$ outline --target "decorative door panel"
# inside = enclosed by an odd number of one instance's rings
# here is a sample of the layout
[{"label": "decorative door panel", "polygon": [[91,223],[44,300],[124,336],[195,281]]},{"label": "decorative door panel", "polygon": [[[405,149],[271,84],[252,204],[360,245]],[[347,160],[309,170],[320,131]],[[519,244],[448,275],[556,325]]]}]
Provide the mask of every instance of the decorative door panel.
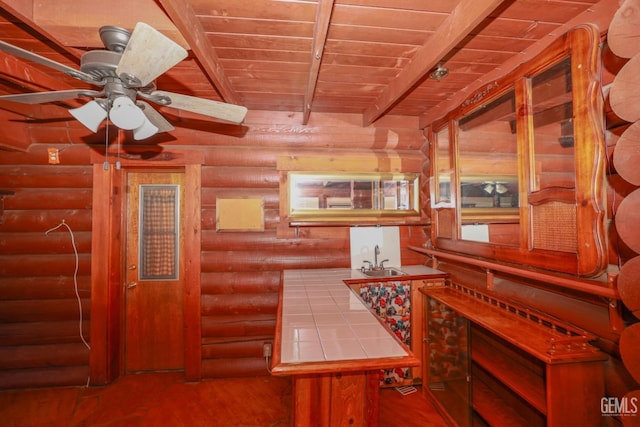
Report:
[{"label": "decorative door panel", "polygon": [[127,199],[125,303],[126,307],[125,334],[125,370],[130,372],[184,368],[184,327],[183,304],[184,271],[182,259],[183,245],[182,221],[184,186],[184,175],[180,173],[142,173],[132,172],[128,174]]}]

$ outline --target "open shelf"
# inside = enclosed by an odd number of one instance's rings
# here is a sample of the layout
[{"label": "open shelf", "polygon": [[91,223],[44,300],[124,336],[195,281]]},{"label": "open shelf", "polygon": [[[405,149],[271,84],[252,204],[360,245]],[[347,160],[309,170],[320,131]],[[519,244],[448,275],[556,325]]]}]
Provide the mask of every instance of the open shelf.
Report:
[{"label": "open shelf", "polygon": [[540,366],[539,372],[530,371],[525,362],[526,358],[514,349],[497,339],[492,339],[478,329],[472,327],[472,360],[495,378],[511,389],[540,412],[546,414],[546,403],[544,373],[544,365]]},{"label": "open shelf", "polygon": [[[424,374],[428,383],[447,380],[447,375],[452,372],[460,378],[470,378],[471,398],[469,405],[473,412],[458,407],[465,402],[449,387],[428,391],[452,419],[467,416],[464,420],[456,421],[458,425],[491,425],[564,427],[568,425],[599,426],[599,402],[604,393],[604,362],[608,356],[589,344],[589,335],[565,323],[521,305],[490,294],[449,282],[443,286],[423,288],[421,292],[425,295],[425,334],[428,338],[426,349],[430,349],[429,371]],[[450,403],[458,397],[456,408]]]},{"label": "open shelf", "polygon": [[473,407],[478,416],[491,426],[530,427],[541,426],[545,426],[545,417],[541,414],[535,412],[532,408],[528,408],[524,402],[518,400],[516,396],[510,395],[508,389],[493,378],[481,369],[472,369],[474,379],[473,384]]}]

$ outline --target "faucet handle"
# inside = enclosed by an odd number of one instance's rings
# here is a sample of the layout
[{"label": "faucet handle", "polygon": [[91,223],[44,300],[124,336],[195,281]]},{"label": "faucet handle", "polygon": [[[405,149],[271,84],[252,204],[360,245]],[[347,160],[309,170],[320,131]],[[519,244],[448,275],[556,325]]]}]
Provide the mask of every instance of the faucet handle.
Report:
[{"label": "faucet handle", "polygon": [[[368,263],[369,265],[369,270],[371,270],[373,265],[371,261],[366,260],[361,261],[364,263]],[[364,271],[365,270],[365,266],[364,265],[361,267],[361,271]]]},{"label": "faucet handle", "polygon": [[382,260],[380,263],[380,268],[383,269],[384,269],[384,263],[389,261],[389,259],[384,259],[386,260]]}]

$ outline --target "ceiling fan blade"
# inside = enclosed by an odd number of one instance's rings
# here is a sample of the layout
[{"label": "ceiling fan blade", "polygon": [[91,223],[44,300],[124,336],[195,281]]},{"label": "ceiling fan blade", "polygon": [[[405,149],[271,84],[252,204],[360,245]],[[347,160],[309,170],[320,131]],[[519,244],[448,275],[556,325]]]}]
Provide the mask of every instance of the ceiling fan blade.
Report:
[{"label": "ceiling fan blade", "polygon": [[119,62],[116,73],[130,85],[144,87],[187,57],[187,51],[167,37],[147,24],[138,22],[135,27]]},{"label": "ceiling fan blade", "polygon": [[28,60],[51,68],[62,72],[70,76],[92,84],[97,84],[101,83],[98,81],[91,75],[78,70],[34,53],[2,41],[0,41],[0,50],[8,53],[20,58]]},{"label": "ceiling fan blade", "polygon": [[238,124],[242,123],[248,111],[246,107],[195,97],[157,90],[150,93],[150,97],[156,96],[169,98],[172,102],[166,106],[187,111]]},{"label": "ceiling fan blade", "polygon": [[38,104],[61,101],[77,98],[81,96],[94,97],[104,94],[103,92],[90,90],[75,90],[50,91],[48,92],[39,92],[20,94],[6,95],[0,96],[0,101],[9,101],[27,104]]},{"label": "ceiling fan blade", "polygon": [[167,132],[171,131],[175,129],[173,125],[164,118],[161,114],[151,107],[151,105],[146,102],[142,101],[138,101],[137,103],[142,106],[142,110],[145,115],[150,122],[158,128],[158,132]]}]

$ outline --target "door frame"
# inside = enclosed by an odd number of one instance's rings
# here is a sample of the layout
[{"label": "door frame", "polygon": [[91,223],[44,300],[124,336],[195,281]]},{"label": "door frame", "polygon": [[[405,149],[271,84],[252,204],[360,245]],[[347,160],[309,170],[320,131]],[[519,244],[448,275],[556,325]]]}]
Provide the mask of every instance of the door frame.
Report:
[{"label": "door frame", "polygon": [[160,160],[140,160],[149,152],[150,147],[141,147],[142,156],[135,155],[131,150],[120,154],[120,169],[112,163],[105,163],[108,158],[114,159],[117,153],[109,153],[109,158],[95,152],[92,157],[93,172],[91,278],[90,355],[89,359],[90,385],[107,384],[124,374],[123,342],[124,302],[124,271],[126,267],[122,246],[124,229],[123,207],[126,202],[125,173],[131,170],[146,172],[169,170],[179,170],[184,173],[185,196],[184,217],[184,286],[183,290],[184,328],[184,373],[186,381],[199,381],[201,377],[201,312],[200,308],[201,198],[201,171],[202,157],[200,153],[184,151],[169,153],[158,147]]}]

